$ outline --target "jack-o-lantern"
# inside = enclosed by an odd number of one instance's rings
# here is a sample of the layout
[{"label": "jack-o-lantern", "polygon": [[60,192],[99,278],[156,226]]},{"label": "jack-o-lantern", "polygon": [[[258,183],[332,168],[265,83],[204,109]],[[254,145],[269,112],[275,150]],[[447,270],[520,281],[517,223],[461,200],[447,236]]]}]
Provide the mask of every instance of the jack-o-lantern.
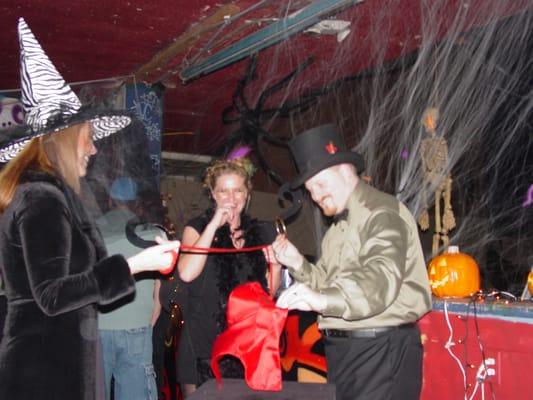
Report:
[{"label": "jack-o-lantern", "polygon": [[533,268],[528,275],[528,279],[527,286],[528,284],[528,289],[531,295],[533,296]]},{"label": "jack-o-lantern", "polygon": [[449,246],[447,252],[437,256],[431,260],[428,267],[428,271],[431,288],[434,295],[438,297],[466,297],[471,295],[480,290],[480,279],[479,268],[475,260],[470,256],[460,252],[458,246]]}]

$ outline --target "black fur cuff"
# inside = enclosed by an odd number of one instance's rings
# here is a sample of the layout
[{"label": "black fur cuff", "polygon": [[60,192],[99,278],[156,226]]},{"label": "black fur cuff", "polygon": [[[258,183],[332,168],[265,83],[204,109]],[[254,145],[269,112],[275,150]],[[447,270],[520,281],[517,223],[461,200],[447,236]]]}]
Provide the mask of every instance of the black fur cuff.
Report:
[{"label": "black fur cuff", "polygon": [[94,268],[94,274],[98,285],[100,297],[99,304],[105,305],[111,303],[120,298],[135,291],[135,282],[133,277],[130,272],[129,266],[125,258],[121,255],[115,255],[101,260]]}]

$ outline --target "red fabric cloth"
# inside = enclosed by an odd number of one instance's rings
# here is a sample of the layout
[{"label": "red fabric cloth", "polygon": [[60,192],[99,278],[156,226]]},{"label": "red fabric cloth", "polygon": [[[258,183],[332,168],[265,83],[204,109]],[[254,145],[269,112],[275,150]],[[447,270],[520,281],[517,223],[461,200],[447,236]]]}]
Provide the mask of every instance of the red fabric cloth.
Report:
[{"label": "red fabric cloth", "polygon": [[287,315],[288,310],[277,308],[275,303],[256,281],[237,286],[229,295],[227,310],[227,329],[215,339],[212,351],[211,368],[220,385],[221,376],[218,364],[219,359],[226,355],[231,355],[238,358],[244,366],[246,383],[253,390],[280,391],[282,387],[279,342]]}]

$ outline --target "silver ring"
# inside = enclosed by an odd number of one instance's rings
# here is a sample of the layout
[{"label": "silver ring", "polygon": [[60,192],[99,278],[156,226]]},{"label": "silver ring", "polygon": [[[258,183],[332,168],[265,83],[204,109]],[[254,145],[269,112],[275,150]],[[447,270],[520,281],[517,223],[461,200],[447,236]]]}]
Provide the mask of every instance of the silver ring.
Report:
[{"label": "silver ring", "polygon": [[278,216],[275,220],[275,224],[276,232],[280,235],[286,235],[287,231],[286,226],[283,220],[279,217]]}]

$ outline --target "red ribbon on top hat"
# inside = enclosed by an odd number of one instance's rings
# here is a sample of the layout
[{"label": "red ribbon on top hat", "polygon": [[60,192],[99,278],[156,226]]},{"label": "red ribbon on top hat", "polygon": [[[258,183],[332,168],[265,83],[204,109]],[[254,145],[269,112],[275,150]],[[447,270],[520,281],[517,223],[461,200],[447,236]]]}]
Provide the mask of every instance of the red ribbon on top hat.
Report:
[{"label": "red ribbon on top hat", "polygon": [[325,147],[326,151],[330,154],[336,154],[338,151],[338,149],[332,141],[330,141]]},{"label": "red ribbon on top hat", "polygon": [[227,329],[216,338],[212,349],[211,362],[211,367],[217,380],[221,385],[221,376],[218,362],[223,356],[231,355],[237,358],[242,362],[245,372],[245,380],[249,387],[255,390],[274,391],[281,391],[282,382],[279,344],[281,335],[289,310],[277,308],[273,299],[266,293],[258,282],[249,282],[236,287],[229,295],[227,310]]}]

